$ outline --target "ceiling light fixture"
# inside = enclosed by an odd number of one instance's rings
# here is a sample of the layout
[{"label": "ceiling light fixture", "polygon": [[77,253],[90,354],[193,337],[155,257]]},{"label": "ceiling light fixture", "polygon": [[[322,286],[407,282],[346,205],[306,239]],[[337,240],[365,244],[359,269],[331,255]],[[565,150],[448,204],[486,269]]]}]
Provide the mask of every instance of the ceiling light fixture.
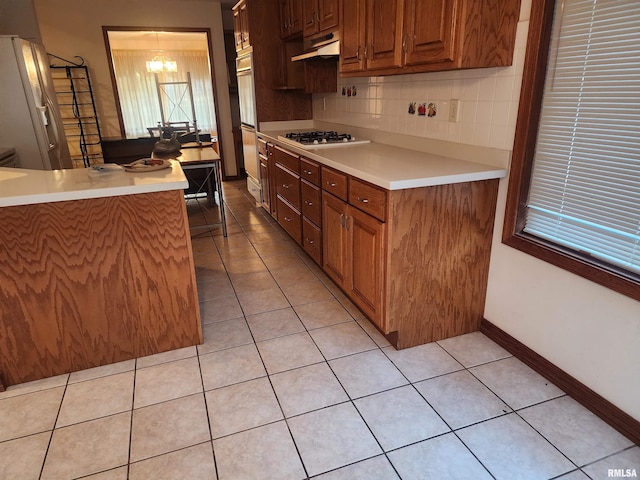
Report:
[{"label": "ceiling light fixture", "polygon": [[[177,65],[176,61],[171,60],[164,55],[154,55],[152,59],[146,62],[147,72],[151,73],[170,72],[177,72]],[[157,51],[162,52],[164,51],[159,48],[159,41],[158,34],[156,31],[156,42],[158,47]]]}]

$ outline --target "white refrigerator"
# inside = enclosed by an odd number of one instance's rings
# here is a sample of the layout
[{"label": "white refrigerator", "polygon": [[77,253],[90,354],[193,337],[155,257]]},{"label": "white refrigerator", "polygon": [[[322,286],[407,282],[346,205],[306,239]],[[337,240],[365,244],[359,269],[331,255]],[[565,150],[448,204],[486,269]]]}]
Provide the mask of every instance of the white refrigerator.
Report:
[{"label": "white refrigerator", "polygon": [[47,55],[43,46],[14,36],[0,36],[0,147],[14,147],[21,168],[44,170],[54,170],[73,167],[51,77]]}]

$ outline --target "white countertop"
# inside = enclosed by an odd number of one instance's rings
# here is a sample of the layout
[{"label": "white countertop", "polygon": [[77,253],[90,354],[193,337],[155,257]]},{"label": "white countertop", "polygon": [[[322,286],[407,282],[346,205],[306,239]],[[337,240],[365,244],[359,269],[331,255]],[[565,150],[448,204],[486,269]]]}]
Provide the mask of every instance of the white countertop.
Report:
[{"label": "white countertop", "polygon": [[177,160],[171,160],[171,168],[147,172],[129,172],[123,171],[104,173],[98,173],[89,168],[46,171],[15,168],[0,168],[0,206],[14,206],[125,195],[184,189],[188,187],[188,182]]},{"label": "white countertop", "polygon": [[304,149],[282,140],[278,139],[278,135],[285,135],[286,131],[260,131],[258,134],[267,140],[280,145],[296,153],[389,190],[395,190],[500,178],[505,177],[508,169],[474,162],[472,157],[467,161],[375,142],[367,144],[350,145],[331,148],[313,149]]}]

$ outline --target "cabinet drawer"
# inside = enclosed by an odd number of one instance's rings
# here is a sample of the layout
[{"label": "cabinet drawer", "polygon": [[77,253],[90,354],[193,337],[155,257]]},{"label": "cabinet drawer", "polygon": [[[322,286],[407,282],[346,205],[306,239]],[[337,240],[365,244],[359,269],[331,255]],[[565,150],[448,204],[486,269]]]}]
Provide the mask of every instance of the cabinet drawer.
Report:
[{"label": "cabinet drawer", "polygon": [[303,217],[302,222],[302,235],[303,249],[317,264],[322,265],[322,236],[320,228],[312,223],[306,218]]},{"label": "cabinet drawer", "polygon": [[323,166],[321,170],[322,182],[322,189],[331,193],[341,199],[347,201],[347,175]]},{"label": "cabinet drawer", "polygon": [[352,177],[349,180],[349,203],[359,209],[369,214],[382,221],[385,221],[386,203],[386,199],[387,195],[385,190]]},{"label": "cabinet drawer", "polygon": [[277,218],[278,222],[297,243],[301,244],[302,229],[301,220],[302,218],[300,213],[283,199],[279,196],[277,196]]},{"label": "cabinet drawer", "polygon": [[300,160],[301,178],[307,180],[315,185],[320,185],[320,165],[308,159],[301,157]]},{"label": "cabinet drawer", "polygon": [[299,156],[296,155],[278,146],[274,146],[273,150],[275,159],[276,162],[280,164],[285,166],[292,171],[298,174],[300,173]]},{"label": "cabinet drawer", "polygon": [[317,225],[321,225],[321,191],[319,187],[311,184],[303,179],[301,182],[301,211],[303,215]]},{"label": "cabinet drawer", "polygon": [[267,156],[267,142],[264,140],[258,137],[257,142],[258,153],[262,155]]},{"label": "cabinet drawer", "polygon": [[276,172],[275,176],[276,182],[276,193],[285,199],[294,207],[300,211],[300,181],[299,177],[282,166],[276,163]]}]

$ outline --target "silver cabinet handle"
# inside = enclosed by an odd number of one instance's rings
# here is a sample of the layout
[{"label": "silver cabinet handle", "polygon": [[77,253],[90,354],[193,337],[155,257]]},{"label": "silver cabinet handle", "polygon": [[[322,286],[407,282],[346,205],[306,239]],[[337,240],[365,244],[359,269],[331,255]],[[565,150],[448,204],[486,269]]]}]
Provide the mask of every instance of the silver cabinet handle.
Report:
[{"label": "silver cabinet handle", "polygon": [[308,244],[313,245],[314,243],[314,241],[308,238],[306,238],[307,243],[310,243]]},{"label": "silver cabinet handle", "polygon": [[286,189],[289,189],[290,187],[290,185],[288,184],[282,184],[282,187]]},{"label": "silver cabinet handle", "polygon": [[303,170],[304,173],[308,175],[310,175],[313,173],[309,170],[305,170],[307,169]]},{"label": "silver cabinet handle", "polygon": [[363,203],[367,203],[370,201],[367,198],[363,198],[357,197],[358,200]]},{"label": "silver cabinet handle", "polygon": [[343,213],[341,213],[340,216],[340,224],[344,229],[344,219],[345,217]]},{"label": "silver cabinet handle", "polygon": [[285,215],[284,219],[286,222],[290,222],[293,220],[289,217],[286,217]]},{"label": "silver cabinet handle", "polygon": [[305,199],[305,204],[309,205],[307,206],[312,206],[313,204],[313,202],[306,200]]},{"label": "silver cabinet handle", "polygon": [[336,187],[336,183],[330,182],[328,181],[325,183],[331,187]]},{"label": "silver cabinet handle", "polygon": [[319,11],[316,12],[316,17],[319,25],[320,22],[320,18]]},{"label": "silver cabinet handle", "polygon": [[357,49],[356,56],[357,61],[360,61],[361,60],[360,55],[360,46],[359,44]]}]

